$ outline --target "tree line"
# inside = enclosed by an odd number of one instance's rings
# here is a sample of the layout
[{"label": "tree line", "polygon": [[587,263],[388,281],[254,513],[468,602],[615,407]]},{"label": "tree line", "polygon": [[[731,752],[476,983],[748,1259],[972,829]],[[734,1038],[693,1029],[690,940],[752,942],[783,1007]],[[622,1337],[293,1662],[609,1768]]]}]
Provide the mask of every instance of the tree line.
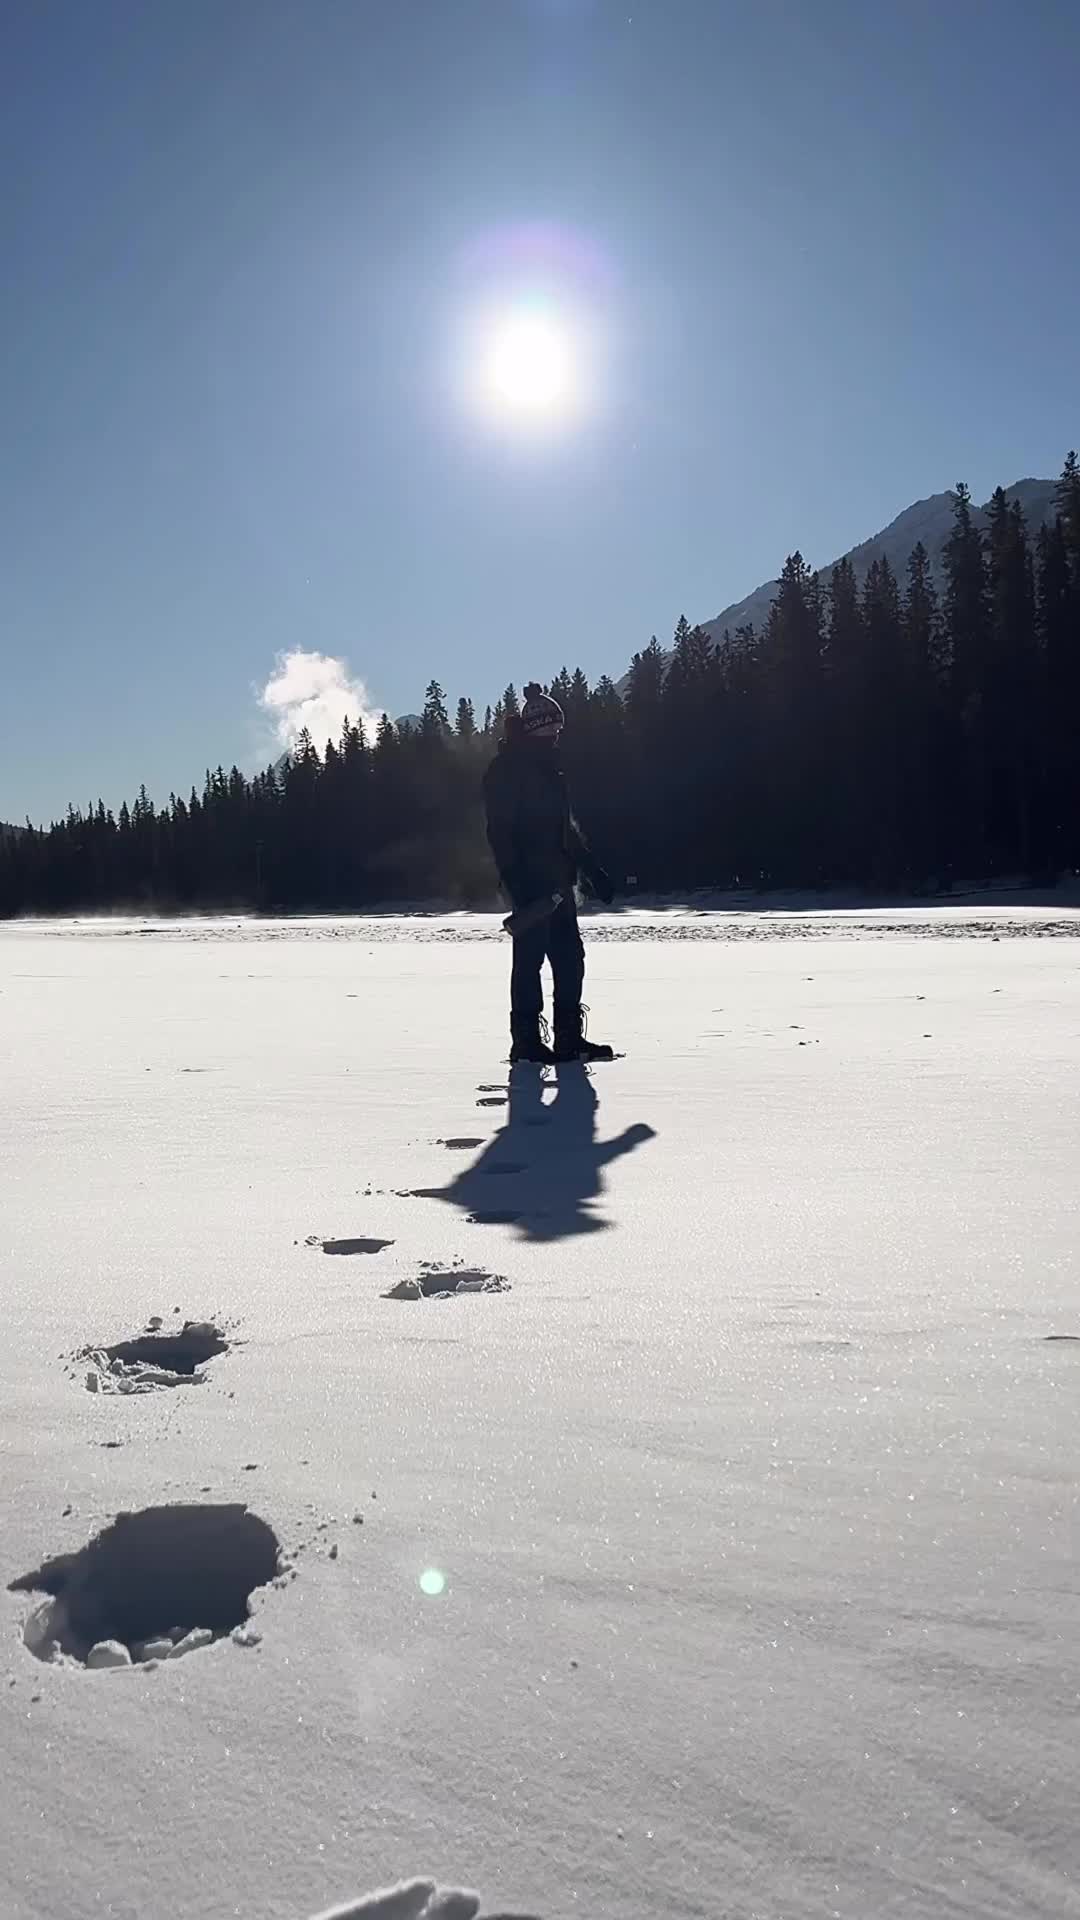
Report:
[{"label": "tree line", "polygon": [[[719,642],[681,618],[666,655],[656,640],[634,657],[624,688],[562,668],[548,685],[567,713],[563,752],[578,817],[603,862],[648,890],[841,886],[916,892],[1013,875],[1044,881],[1080,865],[1080,465],[1070,452],[1057,488],[1055,517],[1031,538],[1019,505],[998,488],[982,529],[966,486],[957,486],[940,594],[926,548],[916,545],[902,579],[879,557],[860,585],[848,560],[824,578],[790,555],[765,624],[724,633]],[[511,685],[481,721],[465,696],[451,719],[441,686],[432,681],[417,723],[380,722],[371,739],[355,721],[322,750],[304,733],[285,761],[249,779],[236,768],[207,772],[202,788],[157,808],[144,790],[115,814],[99,802],[45,828],[0,829],[0,914],[150,909],[354,910],[375,904],[435,900],[486,905],[496,890],[481,817],[480,776],[519,697]]]}]

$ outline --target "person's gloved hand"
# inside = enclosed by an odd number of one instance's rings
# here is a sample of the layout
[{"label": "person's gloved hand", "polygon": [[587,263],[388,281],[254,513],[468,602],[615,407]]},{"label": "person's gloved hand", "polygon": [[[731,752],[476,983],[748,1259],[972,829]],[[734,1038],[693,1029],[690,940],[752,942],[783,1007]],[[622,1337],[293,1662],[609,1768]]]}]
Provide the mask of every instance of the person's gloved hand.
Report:
[{"label": "person's gloved hand", "polygon": [[615,895],[615,885],[610,875],[597,861],[591,861],[587,870],[587,876],[594,894],[604,905],[611,905]]}]

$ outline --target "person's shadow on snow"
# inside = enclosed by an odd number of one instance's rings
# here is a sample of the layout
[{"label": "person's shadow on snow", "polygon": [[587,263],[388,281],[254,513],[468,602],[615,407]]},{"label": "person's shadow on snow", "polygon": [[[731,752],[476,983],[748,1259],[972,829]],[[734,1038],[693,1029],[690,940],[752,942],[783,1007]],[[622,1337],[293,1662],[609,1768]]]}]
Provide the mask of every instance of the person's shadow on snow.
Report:
[{"label": "person's shadow on snow", "polygon": [[[414,1880],[397,1887],[363,1897],[314,1916],[314,1920],[476,1920],[481,1901],[475,1894],[461,1890],[437,1888],[431,1880]],[[490,1920],[535,1920],[530,1915],[491,1914]]]},{"label": "person's shadow on snow", "polygon": [[446,1188],[426,1190],[429,1197],[445,1199],[480,1224],[511,1224],[527,1239],[543,1242],[601,1230],[612,1224],[594,1213],[594,1204],[603,1192],[602,1168],[656,1136],[650,1125],[637,1123],[609,1142],[597,1139],[598,1097],[591,1077],[580,1062],[556,1067],[554,1083],[545,1080],[539,1067],[520,1063],[510,1070],[507,1121],[474,1162]]}]

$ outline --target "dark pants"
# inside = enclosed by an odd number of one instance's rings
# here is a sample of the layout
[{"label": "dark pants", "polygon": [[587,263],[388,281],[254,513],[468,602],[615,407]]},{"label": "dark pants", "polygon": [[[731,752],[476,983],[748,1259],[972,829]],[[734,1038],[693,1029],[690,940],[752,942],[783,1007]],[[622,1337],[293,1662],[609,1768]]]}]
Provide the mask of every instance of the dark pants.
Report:
[{"label": "dark pants", "polygon": [[540,1016],[543,1006],[541,971],[545,958],[550,962],[553,976],[553,1011],[556,1026],[575,1027],[579,1017],[585,965],[585,955],[573,900],[565,900],[552,916],[514,941],[511,983],[511,1019],[514,1030],[530,1027]]}]

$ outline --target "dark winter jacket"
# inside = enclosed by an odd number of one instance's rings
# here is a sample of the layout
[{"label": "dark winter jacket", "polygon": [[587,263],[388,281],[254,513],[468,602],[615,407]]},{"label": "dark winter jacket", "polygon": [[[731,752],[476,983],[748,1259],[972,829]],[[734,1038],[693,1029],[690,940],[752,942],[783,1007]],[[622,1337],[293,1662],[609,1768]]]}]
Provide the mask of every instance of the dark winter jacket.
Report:
[{"label": "dark winter jacket", "polygon": [[575,885],[579,870],[591,871],[591,855],[571,813],[564,775],[555,752],[544,744],[519,739],[504,742],[486,772],[483,783],[488,836],[503,887],[515,908],[525,907],[546,894],[557,891],[568,894]]}]

